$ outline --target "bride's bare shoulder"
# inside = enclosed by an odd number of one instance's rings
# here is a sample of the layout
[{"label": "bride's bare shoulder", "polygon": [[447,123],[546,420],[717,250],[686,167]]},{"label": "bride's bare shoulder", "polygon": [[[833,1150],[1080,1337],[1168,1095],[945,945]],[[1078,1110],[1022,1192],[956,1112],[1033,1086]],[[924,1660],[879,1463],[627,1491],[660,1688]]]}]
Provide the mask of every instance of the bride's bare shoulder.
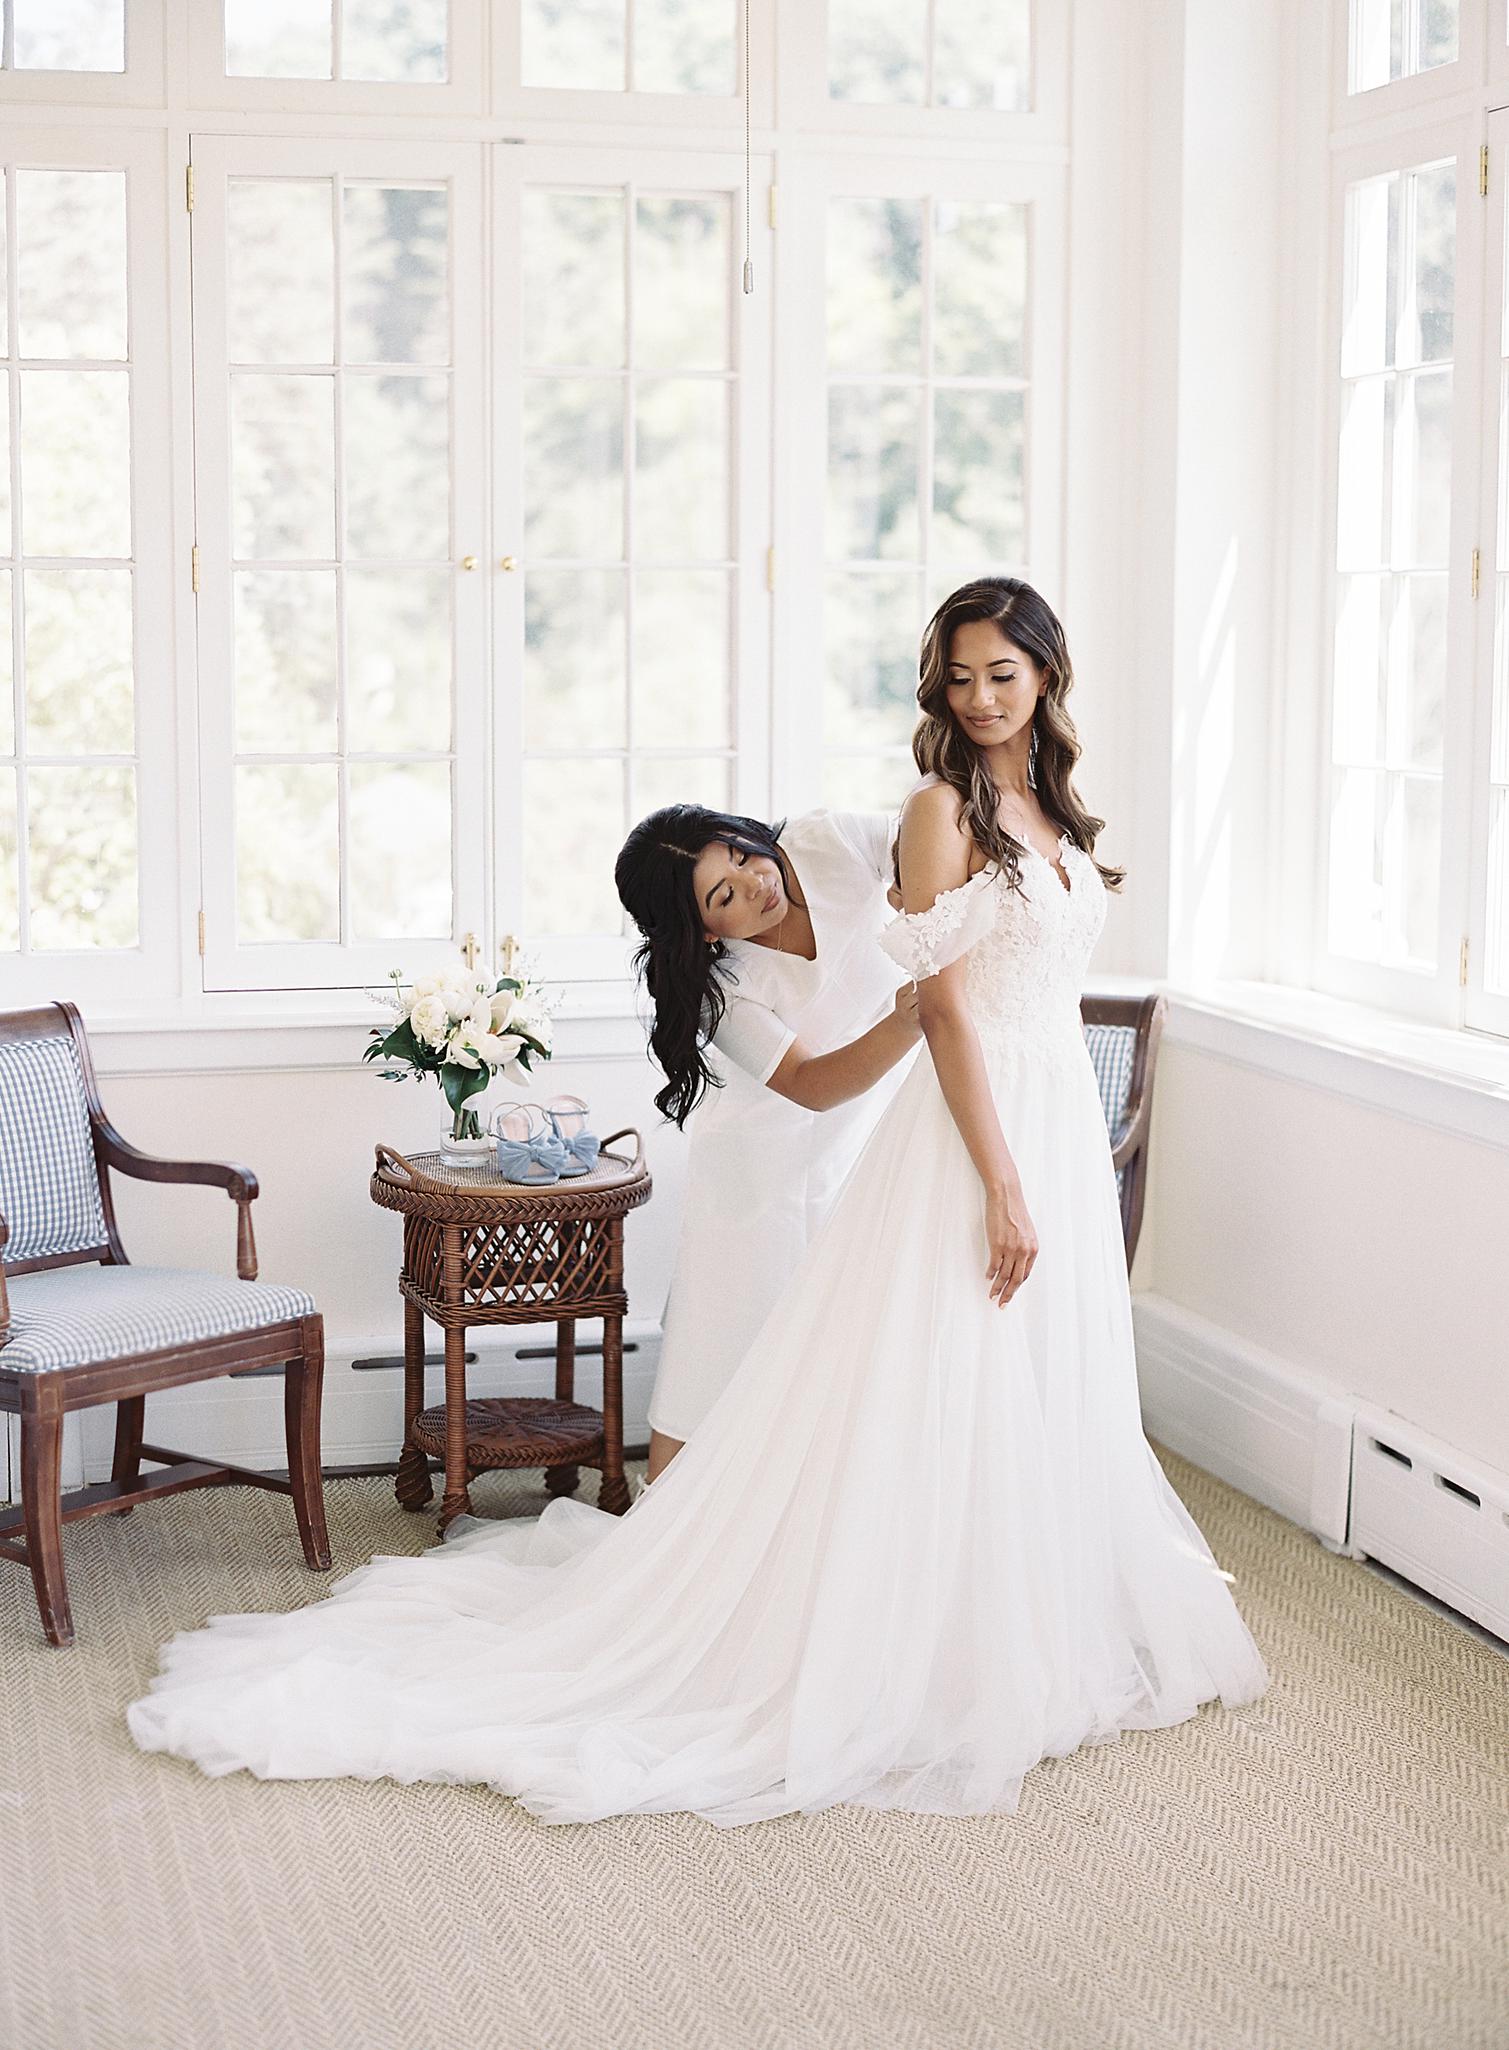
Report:
[{"label": "bride's bare shoulder", "polygon": [[907,840],[946,844],[958,840],[967,841],[968,835],[963,823],[964,804],[961,795],[952,785],[937,777],[929,777],[914,787],[903,803],[900,816],[902,832]]},{"label": "bride's bare shoulder", "polygon": [[966,882],[973,864],[973,843],[963,823],[963,803],[958,793],[943,779],[932,778],[912,791],[903,805],[898,842],[900,885],[904,909],[910,913],[928,908],[940,894]]}]

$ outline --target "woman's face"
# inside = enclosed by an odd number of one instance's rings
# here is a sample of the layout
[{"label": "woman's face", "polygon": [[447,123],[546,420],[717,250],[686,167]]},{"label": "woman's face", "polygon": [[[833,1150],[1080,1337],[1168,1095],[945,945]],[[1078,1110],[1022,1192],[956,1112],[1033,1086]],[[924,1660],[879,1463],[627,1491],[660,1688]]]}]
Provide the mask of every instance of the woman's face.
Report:
[{"label": "woman's face", "polygon": [[1032,656],[1009,640],[994,621],[972,621],[959,625],[952,634],[946,692],[949,709],[960,727],[975,744],[985,749],[1000,746],[1020,736],[1023,745],[1044,682],[1042,669]]},{"label": "woman's face", "polygon": [[768,856],[749,853],[716,839],[702,849],[693,868],[693,885],[705,935],[711,939],[747,939],[774,927],[782,922],[789,907],[778,863]]}]

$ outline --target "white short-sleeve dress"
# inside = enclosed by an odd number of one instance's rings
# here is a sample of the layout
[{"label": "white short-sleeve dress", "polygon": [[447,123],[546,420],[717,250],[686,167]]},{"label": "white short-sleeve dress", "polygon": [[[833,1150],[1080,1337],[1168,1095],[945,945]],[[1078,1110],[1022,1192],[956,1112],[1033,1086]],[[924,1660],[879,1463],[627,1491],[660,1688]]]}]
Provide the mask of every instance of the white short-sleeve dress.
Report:
[{"label": "white short-sleeve dress", "polygon": [[688,1438],[717,1399],[818,1227],[915,1055],[909,1055],[860,1098],[820,1113],[805,1110],[764,1087],[795,1039],[818,1055],[852,1042],[890,1013],[905,976],[881,948],[878,936],[894,915],[888,901],[896,816],[823,809],[790,819],[781,835],[810,913],[817,948],[813,961],[741,940],[727,945],[727,1008],[712,1043],[711,1061],[725,1085],[709,1093],[688,1120],[689,1156],[683,1224],[665,1317],[662,1355],[649,1412],[652,1428],[680,1441]]}]

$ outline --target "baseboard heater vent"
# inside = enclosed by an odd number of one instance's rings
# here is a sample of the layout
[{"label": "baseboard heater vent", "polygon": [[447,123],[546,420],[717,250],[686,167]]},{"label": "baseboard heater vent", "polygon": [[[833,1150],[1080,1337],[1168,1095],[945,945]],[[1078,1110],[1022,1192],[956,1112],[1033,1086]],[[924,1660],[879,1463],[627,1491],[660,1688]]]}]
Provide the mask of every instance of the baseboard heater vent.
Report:
[{"label": "baseboard heater vent", "polygon": [[1509,1641],[1509,1476],[1486,1467],[1389,1412],[1360,1406],[1355,1414],[1349,1547],[1391,1569]]}]

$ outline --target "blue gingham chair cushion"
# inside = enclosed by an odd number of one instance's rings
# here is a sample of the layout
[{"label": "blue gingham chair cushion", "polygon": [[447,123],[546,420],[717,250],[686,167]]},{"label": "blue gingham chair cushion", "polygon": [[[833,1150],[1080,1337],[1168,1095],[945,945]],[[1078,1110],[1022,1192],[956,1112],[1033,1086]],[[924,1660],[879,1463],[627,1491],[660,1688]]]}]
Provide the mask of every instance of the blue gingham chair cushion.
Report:
[{"label": "blue gingham chair cushion", "polygon": [[[1084,1034],[1097,1080],[1110,1138],[1114,1146],[1126,1121],[1136,1043],[1135,1027],[1096,1024],[1084,1027]],[[1122,1186],[1123,1170],[1118,1170],[1116,1177],[1118,1193]]]},{"label": "blue gingham chair cushion", "polygon": [[8,1278],[12,1337],[0,1350],[0,1373],[47,1371],[143,1353],[255,1329],[314,1313],[316,1305],[307,1293],[291,1286],[243,1281],[208,1272],[145,1267],[81,1264]]},{"label": "blue gingham chair cushion", "polygon": [[107,1240],[83,1077],[74,1041],[65,1035],[0,1044],[0,1211],[10,1230],[3,1257],[8,1262],[98,1248]]}]

